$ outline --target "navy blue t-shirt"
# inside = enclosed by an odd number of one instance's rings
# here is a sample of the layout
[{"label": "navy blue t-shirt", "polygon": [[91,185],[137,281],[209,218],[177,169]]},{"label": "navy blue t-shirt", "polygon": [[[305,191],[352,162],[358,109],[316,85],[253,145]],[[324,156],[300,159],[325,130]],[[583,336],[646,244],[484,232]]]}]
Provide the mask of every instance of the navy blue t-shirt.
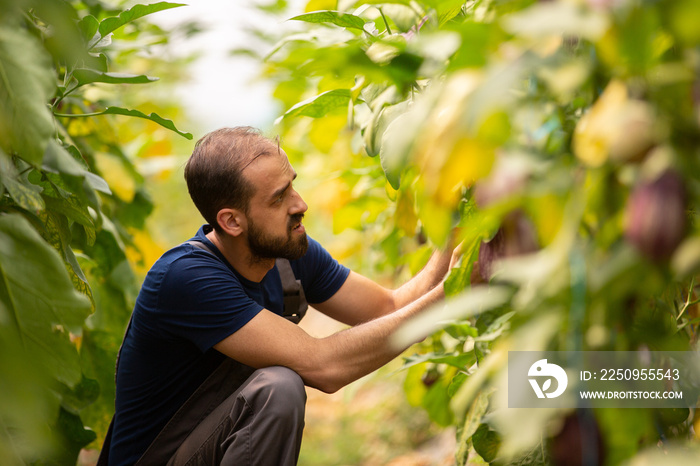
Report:
[{"label": "navy blue t-shirt", "polygon": [[[218,256],[185,243],[166,252],[148,272],[137,299],[130,328],[123,343],[117,376],[116,409],[109,461],[112,466],[135,463],[171,417],[224,358],[213,346],[241,328],[264,308],[281,315],[283,311],[283,290],[277,267],[269,271],[260,283],[253,282],[240,275],[204,235],[212,228],[205,224],[193,239],[203,243]],[[324,302],[335,294],[348,277],[349,270],[341,265],[317,242],[309,238],[309,249],[301,259],[290,262],[296,278],[301,281],[307,301],[311,304]]]}]

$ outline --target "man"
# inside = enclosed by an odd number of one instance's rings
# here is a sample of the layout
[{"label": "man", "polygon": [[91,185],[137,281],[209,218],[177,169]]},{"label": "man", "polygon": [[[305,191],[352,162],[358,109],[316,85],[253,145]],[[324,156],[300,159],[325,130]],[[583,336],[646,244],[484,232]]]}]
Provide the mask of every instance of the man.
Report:
[{"label": "man", "polygon": [[[409,318],[444,297],[441,282],[450,264],[451,253],[436,253],[418,275],[397,290],[389,290],[338,264],[318,243],[307,237],[302,220],[308,207],[292,185],[297,175],[278,144],[249,127],[217,129],[198,141],[184,171],[191,198],[207,222],[192,240],[165,253],[149,271],[137,300],[118,363],[115,419],[109,454],[109,465],[137,464],[296,464],[300,446],[305,402],[304,384],[330,393],[384,365],[401,352],[387,343],[390,335]],[[353,327],[322,339],[313,338],[289,320],[282,317],[284,297],[276,258],[288,259],[307,299],[318,311]],[[208,396],[203,383],[224,361],[234,365],[225,379],[231,387],[225,401],[206,408],[190,404]]]}]

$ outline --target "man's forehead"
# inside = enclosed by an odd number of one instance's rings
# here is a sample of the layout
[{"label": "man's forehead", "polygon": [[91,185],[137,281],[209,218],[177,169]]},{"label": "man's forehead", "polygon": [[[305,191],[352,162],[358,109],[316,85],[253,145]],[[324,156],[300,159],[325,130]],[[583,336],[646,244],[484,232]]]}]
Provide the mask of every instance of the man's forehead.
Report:
[{"label": "man's forehead", "polygon": [[285,152],[281,148],[278,153],[276,149],[271,153],[263,153],[251,160],[242,172],[247,179],[251,176],[257,177],[262,175],[267,178],[277,173],[285,177],[289,175],[295,177],[296,173],[291,165]]},{"label": "man's forehead", "polygon": [[288,162],[288,158],[286,153],[279,145],[275,145],[270,142],[269,147],[262,148],[262,149],[256,152],[251,154],[248,159],[243,161],[241,172],[242,172],[247,168],[256,165],[256,162],[262,159],[266,159],[270,158],[284,160]]}]

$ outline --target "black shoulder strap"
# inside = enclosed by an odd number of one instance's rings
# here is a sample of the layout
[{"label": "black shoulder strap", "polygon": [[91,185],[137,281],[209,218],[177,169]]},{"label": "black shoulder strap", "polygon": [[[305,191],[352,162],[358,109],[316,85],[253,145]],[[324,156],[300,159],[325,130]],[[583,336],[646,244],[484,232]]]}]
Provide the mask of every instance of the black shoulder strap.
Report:
[{"label": "black shoulder strap", "polygon": [[[300,280],[296,279],[290,263],[287,259],[277,259],[276,264],[282,284],[284,295],[284,306],[283,317],[284,317],[297,325],[304,316],[308,308],[308,304],[305,298],[304,291]],[[194,240],[186,243],[206,251],[218,258],[218,256],[208,247],[203,242]]]},{"label": "black shoulder strap", "polygon": [[306,300],[303,288],[300,280],[296,279],[290,263],[287,259],[277,259],[276,264],[281,280],[284,292],[284,312],[283,316],[297,325],[305,315],[308,308],[308,304]]}]

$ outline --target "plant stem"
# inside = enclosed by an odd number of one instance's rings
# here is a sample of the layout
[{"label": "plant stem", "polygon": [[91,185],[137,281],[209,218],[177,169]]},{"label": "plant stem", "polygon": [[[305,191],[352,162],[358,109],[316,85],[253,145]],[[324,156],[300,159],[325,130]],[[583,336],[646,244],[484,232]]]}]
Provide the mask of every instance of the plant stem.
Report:
[{"label": "plant stem", "polygon": [[383,20],[385,23],[386,29],[389,35],[393,34],[386,17],[385,16],[381,7],[378,9],[381,15]]}]

